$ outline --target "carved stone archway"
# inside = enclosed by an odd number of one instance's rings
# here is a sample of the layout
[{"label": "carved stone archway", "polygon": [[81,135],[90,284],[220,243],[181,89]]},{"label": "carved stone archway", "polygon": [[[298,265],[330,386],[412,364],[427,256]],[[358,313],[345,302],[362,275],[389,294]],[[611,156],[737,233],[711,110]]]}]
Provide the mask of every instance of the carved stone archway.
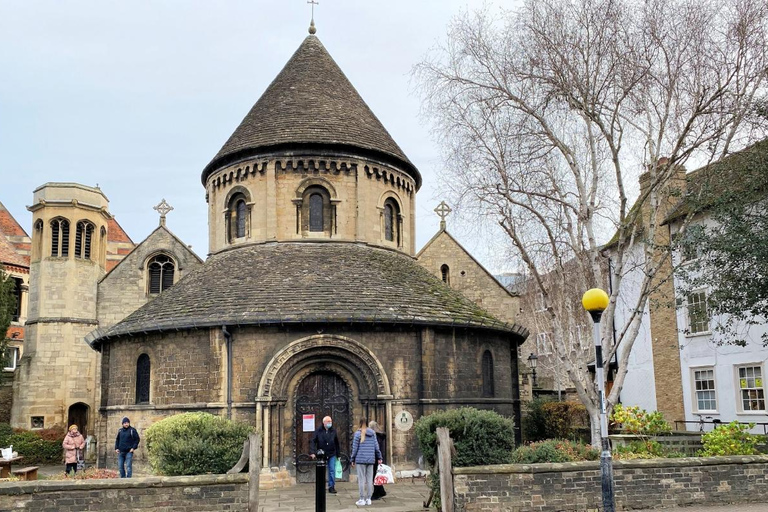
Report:
[{"label": "carved stone archway", "polygon": [[[268,363],[258,386],[256,420],[264,435],[263,450],[263,466],[283,464],[288,456],[284,422],[292,415],[294,386],[305,376],[321,367],[331,369],[347,380],[354,391],[354,401],[362,407],[381,407],[380,412],[387,417],[391,417],[391,395],[388,377],[381,363],[372,351],[357,341],[343,336],[320,334],[296,340],[285,346]],[[389,435],[389,420],[385,429]]]}]

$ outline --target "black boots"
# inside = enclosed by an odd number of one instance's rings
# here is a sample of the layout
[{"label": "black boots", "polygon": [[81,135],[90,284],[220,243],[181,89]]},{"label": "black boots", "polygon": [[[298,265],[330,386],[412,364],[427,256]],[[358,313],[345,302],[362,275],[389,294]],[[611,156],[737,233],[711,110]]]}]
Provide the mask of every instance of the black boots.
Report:
[{"label": "black boots", "polygon": [[330,487],[328,490],[329,493],[332,494],[337,494],[335,487]]}]

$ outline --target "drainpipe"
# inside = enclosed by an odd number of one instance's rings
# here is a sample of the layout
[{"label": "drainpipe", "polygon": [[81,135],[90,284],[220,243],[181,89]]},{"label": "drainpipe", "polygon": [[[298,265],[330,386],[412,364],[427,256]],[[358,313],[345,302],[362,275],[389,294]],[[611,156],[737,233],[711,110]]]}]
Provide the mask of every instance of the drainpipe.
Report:
[{"label": "drainpipe", "polygon": [[226,340],[227,354],[227,418],[231,420],[232,418],[232,337],[231,333],[227,330],[226,325],[222,325],[222,332]]}]

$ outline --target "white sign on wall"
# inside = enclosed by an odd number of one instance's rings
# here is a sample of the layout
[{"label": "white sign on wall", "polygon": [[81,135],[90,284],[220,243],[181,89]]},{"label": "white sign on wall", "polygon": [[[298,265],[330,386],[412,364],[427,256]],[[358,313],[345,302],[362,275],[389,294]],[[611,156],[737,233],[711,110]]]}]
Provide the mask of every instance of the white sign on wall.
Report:
[{"label": "white sign on wall", "polygon": [[314,432],[315,428],[315,414],[303,414],[303,432]]},{"label": "white sign on wall", "polygon": [[399,430],[403,431],[407,431],[411,429],[413,425],[413,419],[412,415],[407,411],[403,410],[395,414],[394,421],[395,427]]}]

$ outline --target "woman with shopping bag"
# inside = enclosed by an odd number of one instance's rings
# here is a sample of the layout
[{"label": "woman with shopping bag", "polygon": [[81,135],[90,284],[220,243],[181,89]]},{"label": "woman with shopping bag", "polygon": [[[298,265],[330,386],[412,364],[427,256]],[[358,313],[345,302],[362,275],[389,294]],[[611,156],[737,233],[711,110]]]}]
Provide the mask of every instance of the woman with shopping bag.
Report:
[{"label": "woman with shopping bag", "polygon": [[352,466],[357,468],[357,473],[359,492],[359,499],[355,504],[359,506],[370,505],[373,488],[373,481],[374,465],[381,462],[382,457],[377,439],[374,430],[367,427],[367,420],[363,418],[360,422],[359,429],[355,432],[353,441],[352,452],[350,458]]},{"label": "woman with shopping bag", "polygon": [[[386,434],[381,429],[376,421],[371,421],[368,425],[375,433],[376,437],[382,456],[382,463],[386,462],[383,456],[386,451]],[[373,473],[373,492],[370,500],[377,500],[383,497],[387,494],[383,484],[376,484],[376,477],[378,473],[378,465]]]}]

